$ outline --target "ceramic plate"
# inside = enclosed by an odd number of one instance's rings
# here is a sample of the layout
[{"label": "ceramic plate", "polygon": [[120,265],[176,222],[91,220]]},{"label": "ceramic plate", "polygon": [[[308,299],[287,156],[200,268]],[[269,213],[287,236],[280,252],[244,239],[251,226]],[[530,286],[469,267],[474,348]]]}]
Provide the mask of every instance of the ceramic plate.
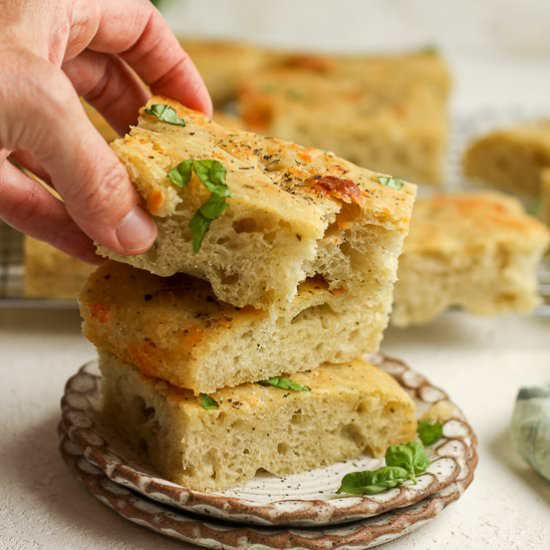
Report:
[{"label": "ceramic plate", "polygon": [[336,495],[342,477],[347,473],[363,469],[374,469],[382,464],[381,460],[368,457],[343,462],[324,468],[281,478],[269,475],[259,476],[237,489],[220,492],[204,492],[191,490],[161,478],[146,464],[141,463],[138,457],[102,424],[99,412],[101,404],[100,377],[96,362],[89,363],[68,381],[62,403],[62,424],[71,440],[78,444],[87,460],[99,469],[116,484],[123,485],[149,498],[193,513],[234,522],[262,525],[291,525],[296,526],[331,525],[379,515],[391,510],[412,505],[447,487],[460,476],[467,476],[476,460],[475,436],[458,408],[448,400],[446,393],[432,385],[423,377],[398,360],[379,356],[369,359],[395,378],[414,398],[420,415],[431,407],[444,407],[452,413],[444,425],[444,436],[430,451],[432,463],[427,472],[418,478],[416,484],[408,482],[399,487],[378,495],[355,497]]},{"label": "ceramic plate", "polygon": [[152,501],[108,479],[102,471],[88,462],[79,446],[68,438],[61,429],[60,450],[64,460],[71,471],[85,486],[90,493],[101,502],[129,521],[171,538],[207,548],[232,550],[253,548],[257,550],[285,549],[338,550],[361,550],[374,547],[401,537],[417,529],[432,519],[454,500],[458,499],[471,482],[477,457],[473,458],[455,481],[442,490],[411,506],[349,524],[332,527],[302,529],[298,528],[282,528],[235,525],[213,519],[205,519]]}]

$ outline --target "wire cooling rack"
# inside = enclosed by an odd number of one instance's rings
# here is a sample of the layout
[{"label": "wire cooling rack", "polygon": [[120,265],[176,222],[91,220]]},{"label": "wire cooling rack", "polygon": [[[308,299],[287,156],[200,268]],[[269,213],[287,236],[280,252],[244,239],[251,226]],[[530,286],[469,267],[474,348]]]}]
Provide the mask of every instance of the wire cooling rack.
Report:
[{"label": "wire cooling rack", "polygon": [[0,222],[0,299],[19,299],[23,294],[23,289],[24,277],[22,236],[7,225]]},{"label": "wire cooling rack", "polygon": [[[462,160],[464,152],[470,142],[480,136],[496,129],[527,123],[538,120],[550,118],[550,104],[544,107],[540,106],[533,108],[519,105],[506,107],[490,106],[484,106],[468,112],[457,112],[453,113],[444,188],[446,192],[474,191],[487,188],[468,180],[464,175],[462,169]],[[534,316],[550,317],[550,255],[547,255],[539,267],[538,277],[539,283],[539,292],[542,298],[542,304],[534,311]],[[535,199],[527,197],[519,197],[528,211],[534,206]]]},{"label": "wire cooling rack", "polygon": [[[462,173],[461,164],[462,155],[468,143],[476,137],[494,129],[538,119],[550,117],[550,105],[545,109],[530,110],[522,106],[503,108],[487,106],[466,113],[456,112],[451,118],[451,131],[444,187],[421,186],[422,194],[445,191],[450,192],[469,191],[480,189],[479,185],[465,179]],[[24,298],[24,274],[23,241],[22,236],[8,226],[0,222],[0,307],[41,307],[64,308],[76,306],[76,300],[41,300]],[[547,258],[540,267],[539,276],[540,292],[543,298],[543,304],[536,310],[535,315],[550,317],[550,259]],[[529,207],[527,198],[524,203]]]},{"label": "wire cooling rack", "polygon": [[76,299],[40,299],[24,297],[24,257],[23,236],[9,226],[0,221],[0,308],[50,308],[57,309],[76,308]]}]

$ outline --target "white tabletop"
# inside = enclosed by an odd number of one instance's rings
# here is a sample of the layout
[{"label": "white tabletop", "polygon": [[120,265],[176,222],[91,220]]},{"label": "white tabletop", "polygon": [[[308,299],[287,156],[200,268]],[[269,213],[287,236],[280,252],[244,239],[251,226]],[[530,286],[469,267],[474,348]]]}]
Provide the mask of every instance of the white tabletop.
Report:
[{"label": "white tabletop", "polygon": [[[167,10],[176,29],[193,34],[204,32],[246,37],[268,43],[337,49],[380,48],[439,43],[452,62],[457,83],[453,106],[465,111],[483,105],[548,105],[550,88],[550,3],[542,1],[524,0],[521,4],[507,0],[452,3],[429,0],[326,1],[300,0],[179,1]],[[518,457],[510,445],[508,426],[516,392],[520,386],[550,382],[550,320],[507,317],[480,320],[461,313],[449,313],[430,326],[406,330],[389,329],[384,342],[384,352],[401,357],[448,391],[464,411],[479,435],[480,462],[473,485],[461,498],[433,522],[404,539],[387,545],[388,550],[543,549],[550,545],[550,484],[535,475]],[[0,550],[71,548],[75,550],[111,548],[117,550],[164,549],[186,547],[124,521],[95,500],[69,474],[58,455],[56,429],[59,416],[59,402],[66,379],[95,352],[80,334],[78,315],[73,311],[0,311]]]}]

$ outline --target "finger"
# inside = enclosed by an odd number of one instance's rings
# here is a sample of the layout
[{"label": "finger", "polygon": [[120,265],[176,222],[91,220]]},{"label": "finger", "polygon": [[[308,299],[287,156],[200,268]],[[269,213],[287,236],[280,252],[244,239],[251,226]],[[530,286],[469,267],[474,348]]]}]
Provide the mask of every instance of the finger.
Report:
[{"label": "finger", "polygon": [[17,230],[49,243],[59,249],[82,260],[93,263],[97,263],[101,260],[95,253],[95,248],[90,238],[85,235],[69,216],[62,203],[47,191],[38,183],[28,177],[8,162],[3,162],[0,166],[0,218]]},{"label": "finger", "polygon": [[33,55],[15,52],[15,64],[22,65],[21,55],[26,55],[24,72],[13,67],[14,61],[7,52],[3,54],[3,62],[0,68],[0,81],[8,83],[1,91],[3,101],[0,101],[0,143],[8,150],[30,150],[49,175],[57,190],[63,198],[69,215],[85,233],[94,240],[118,253],[128,255],[142,253],[151,246],[156,236],[156,225],[139,205],[139,198],[128,177],[127,172],[87,118],[71,83],[62,72],[47,62]]},{"label": "finger", "polygon": [[151,89],[154,94],[167,96],[179,101],[185,105],[204,112],[207,116],[212,116],[212,103],[205,85],[197,69],[189,57],[184,51],[164,19],[148,0],[99,0],[100,12],[100,21],[97,32],[89,45],[91,49],[100,52],[117,54],[131,66]]},{"label": "finger", "polygon": [[115,56],[93,52],[88,50],[63,65],[63,70],[73,84],[78,94],[82,96],[100,112],[120,135],[126,133],[130,125],[136,124],[139,108],[145,104],[150,96],[150,94],[123,60]]},{"label": "finger", "polygon": [[42,180],[50,185],[52,185],[51,179],[47,173],[42,166],[38,163],[34,157],[31,152],[27,151],[20,150],[12,152],[8,158],[12,159],[21,166]]}]

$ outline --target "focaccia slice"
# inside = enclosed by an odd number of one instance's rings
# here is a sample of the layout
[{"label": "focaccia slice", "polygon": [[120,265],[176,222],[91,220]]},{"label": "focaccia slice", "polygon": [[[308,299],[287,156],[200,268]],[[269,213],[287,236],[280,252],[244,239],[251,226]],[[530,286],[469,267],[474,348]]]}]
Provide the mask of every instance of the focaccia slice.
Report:
[{"label": "focaccia slice", "polygon": [[232,387],[247,382],[254,382],[287,373],[309,370],[328,360],[336,363],[348,361],[364,353],[377,351],[388,316],[386,304],[391,302],[391,289],[385,290],[372,302],[372,294],[364,296],[338,290],[330,290],[322,279],[310,279],[301,284],[297,295],[286,308],[270,312],[249,307],[239,308],[216,300],[207,282],[181,274],[166,278],[114,262],[109,262],[100,267],[91,277],[81,293],[80,302],[84,334],[92,343],[133,364],[146,374],[166,380],[176,386],[192,390],[195,394],[212,392],[223,387]]},{"label": "focaccia slice", "polygon": [[24,295],[28,298],[75,299],[89,276],[94,271],[95,267],[82,261],[72,257],[44,242],[26,236],[24,242]]},{"label": "focaccia slice", "polygon": [[[322,276],[332,290],[362,287],[367,294],[372,283],[391,286],[395,278],[397,260],[408,228],[416,186],[356,166],[329,153],[250,133],[221,127],[202,115],[163,98],[155,97],[148,103],[147,112],[154,105],[170,106],[184,122],[185,126],[167,123],[143,111],[138,124],[125,138],[113,142],[113,148],[128,170],[131,179],[144,199],[157,224],[158,237],[152,249],[141,255],[123,258],[101,247],[102,254],[163,276],[183,272],[209,281],[217,298],[236,306],[250,305],[266,309],[276,304],[287,303],[295,296],[298,284],[307,277]],[[178,186],[169,177],[169,172],[186,162],[211,161],[226,171],[224,179],[231,195],[224,198],[227,206],[211,223],[198,250],[194,246],[193,220],[212,195],[193,170],[189,182]]]},{"label": "focaccia slice", "polygon": [[242,484],[253,478],[260,468],[278,476],[305,471],[369,453],[381,457],[388,446],[414,440],[416,436],[416,414],[414,402],[401,386],[390,376],[366,361],[357,360],[341,365],[324,365],[310,372],[292,375],[292,380],[310,391],[286,391],[275,387],[252,384],[221,390],[206,399],[141,374],[139,370],[109,354],[101,353],[100,362],[103,378],[103,410],[106,420],[114,425],[124,439],[164,477],[193,489],[225,489]]},{"label": "focaccia slice", "polygon": [[494,131],[484,135],[473,141],[466,150],[463,160],[463,170],[468,177],[492,187],[519,194],[523,196],[538,197],[541,189],[541,171],[545,168],[550,168],[550,120],[541,120],[530,123]]},{"label": "focaccia slice", "polygon": [[448,132],[446,106],[449,78],[444,62],[436,55],[403,55],[379,57],[348,57],[336,58],[313,56],[298,58],[294,62],[257,72],[242,86],[239,98],[239,105],[243,119],[249,128],[262,134],[275,136],[306,145],[332,151],[358,165],[402,177],[418,183],[440,183]]},{"label": "focaccia slice", "polygon": [[392,323],[399,326],[427,323],[451,306],[458,306],[472,313],[486,315],[505,313],[530,313],[539,303],[537,276],[537,266],[549,242],[549,233],[543,224],[525,213],[519,201],[501,194],[486,192],[432,197],[419,199],[415,207],[411,228],[399,266],[399,279],[395,289],[395,302],[392,314]]}]

